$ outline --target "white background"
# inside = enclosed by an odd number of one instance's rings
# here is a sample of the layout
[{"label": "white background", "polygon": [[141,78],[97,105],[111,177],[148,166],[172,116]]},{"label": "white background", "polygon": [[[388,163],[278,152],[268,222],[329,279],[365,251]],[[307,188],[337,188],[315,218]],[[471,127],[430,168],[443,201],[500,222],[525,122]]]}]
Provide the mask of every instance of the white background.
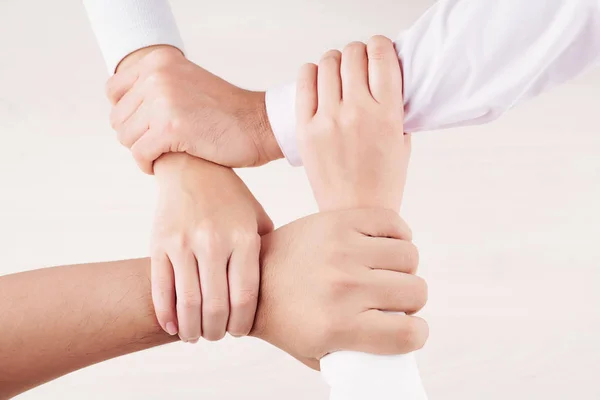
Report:
[{"label": "white background", "polygon": [[[432,338],[418,357],[430,399],[459,400],[600,398],[600,334],[600,245],[600,190],[600,134],[599,108],[600,71],[595,71],[523,106],[490,126],[415,135],[413,157],[403,214],[413,228],[422,256],[420,273],[430,282],[430,302],[423,314],[430,322]],[[119,259],[146,255],[155,194],[152,178],[142,175],[107,125],[109,109],[102,92],[107,73],[79,1],[33,1],[0,0],[0,275],[57,264]],[[238,85],[258,90],[293,79],[302,62],[317,60],[322,51],[379,33],[393,37],[417,18],[433,1],[340,0],[172,1],[191,59]],[[254,339],[226,340],[216,344],[202,343],[195,346],[176,344],[104,363],[76,373],[23,395],[21,399],[326,399],[327,390],[319,376],[278,351]],[[242,176],[278,225],[316,211],[303,171],[280,161],[261,169],[242,171]]]}]

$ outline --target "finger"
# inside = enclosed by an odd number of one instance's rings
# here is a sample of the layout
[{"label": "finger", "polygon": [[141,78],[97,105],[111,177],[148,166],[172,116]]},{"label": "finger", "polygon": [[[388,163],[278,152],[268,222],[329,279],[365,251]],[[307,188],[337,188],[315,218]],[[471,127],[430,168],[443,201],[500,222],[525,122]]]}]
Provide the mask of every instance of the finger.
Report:
[{"label": "finger", "polygon": [[152,297],[156,315],[159,323],[165,332],[172,336],[178,334],[176,308],[175,279],[174,280],[173,268],[169,259],[165,253],[161,253],[151,258],[151,269]]},{"label": "finger", "polygon": [[176,293],[177,297],[177,313],[179,325],[179,335],[182,340],[186,342],[195,342],[202,336],[201,323],[201,315],[202,299],[199,281],[197,262],[192,252],[177,250],[169,254],[174,269]]},{"label": "finger", "polygon": [[220,250],[220,245],[213,240],[203,242],[209,245],[195,251],[198,261],[199,275],[203,301],[202,306],[202,327],[203,337],[208,340],[213,341],[222,339],[226,333],[229,314],[229,293],[227,275],[227,264],[231,254]]},{"label": "finger", "polygon": [[373,270],[366,274],[364,278],[366,299],[369,308],[387,311],[403,312],[409,314],[413,314],[421,310],[426,305],[428,292],[425,280],[417,276],[404,273],[400,273],[387,270]]},{"label": "finger", "polygon": [[411,242],[407,240],[401,240],[393,238],[386,238],[378,237],[374,238],[370,237],[368,246],[363,245],[359,246],[360,248],[355,257],[365,265],[374,270],[385,270],[405,273],[406,274],[415,274],[417,270],[419,262],[419,253],[417,247]]},{"label": "finger", "polygon": [[419,349],[423,347],[429,335],[429,329],[427,323],[422,319],[418,317],[401,314],[389,313],[377,310],[368,310],[358,315],[352,330],[348,336],[348,340],[344,349],[383,355],[405,354]]},{"label": "finger", "polygon": [[384,237],[410,241],[412,240],[412,232],[404,220],[395,211],[387,209],[368,208],[368,209],[353,210],[352,221],[356,230],[364,235],[375,237]]},{"label": "finger", "polygon": [[234,336],[245,336],[249,334],[253,324],[257,306],[260,280],[259,255],[260,251],[260,236],[255,234],[247,238],[238,239],[229,261],[228,271],[228,275],[230,306],[230,311],[227,331]]},{"label": "finger", "polygon": [[330,50],[324,54],[319,63],[318,72],[318,109],[325,111],[334,109],[340,104],[342,97],[342,83],[340,73],[341,59],[342,55],[340,51],[336,50]]},{"label": "finger", "polygon": [[392,41],[384,36],[374,36],[368,41],[367,46],[369,86],[371,94],[376,101],[383,104],[395,105],[402,104],[402,77],[399,60]]},{"label": "finger", "polygon": [[342,91],[343,102],[354,101],[366,96],[370,96],[368,78],[368,62],[366,49],[366,45],[361,42],[352,42],[345,47],[343,51],[341,65]]},{"label": "finger", "polygon": [[126,93],[116,105],[111,109],[110,118],[111,127],[116,131],[121,130],[126,121],[139,109],[143,102],[143,96],[137,89],[133,89]]},{"label": "finger", "polygon": [[124,146],[130,149],[149,129],[149,118],[147,109],[144,104],[141,104],[139,108],[125,121],[117,132],[117,136],[120,143]]},{"label": "finger", "polygon": [[159,129],[148,129],[131,147],[131,151],[135,160],[142,171],[151,175],[153,174],[153,165],[155,160],[159,158],[163,154],[171,151],[171,145]]},{"label": "finger", "polygon": [[106,83],[106,95],[112,105],[116,105],[126,93],[132,89],[139,77],[139,70],[136,68],[126,68],[112,76]]},{"label": "finger", "polygon": [[314,116],[317,110],[318,104],[317,79],[318,71],[316,65],[309,63],[301,67],[297,80],[296,93],[296,109],[297,123],[300,124],[300,123],[304,124],[310,121]]}]

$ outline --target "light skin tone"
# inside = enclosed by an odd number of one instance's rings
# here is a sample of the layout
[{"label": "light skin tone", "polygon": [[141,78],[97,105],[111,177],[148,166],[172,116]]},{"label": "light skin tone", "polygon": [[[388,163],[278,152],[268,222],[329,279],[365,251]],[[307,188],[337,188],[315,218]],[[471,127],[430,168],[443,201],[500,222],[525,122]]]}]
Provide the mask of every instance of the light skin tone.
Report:
[{"label": "light skin tone", "polygon": [[[206,167],[183,156],[160,157],[162,153],[181,152],[221,164],[236,167],[260,165],[282,156],[269,125],[264,104],[264,93],[250,92],[234,86],[187,60],[179,50],[169,46],[155,46],[134,52],[122,62],[117,72],[107,83],[107,94],[113,105],[111,120],[122,144],[130,148],[140,167],[147,173],[156,172],[162,182],[181,181],[181,187],[167,192],[161,191],[161,204],[156,218],[152,245],[153,293],[158,319],[162,327],[171,334],[177,333],[184,341],[195,342],[201,335],[210,340],[220,339],[226,330],[235,335],[247,334],[256,304],[252,299],[257,290],[258,261],[242,263],[238,259],[251,260],[256,251],[252,244],[258,235],[270,230],[270,221],[251,195],[239,185],[234,173],[222,183],[218,177],[211,181],[209,163],[205,162]],[[364,179],[374,173],[375,164],[367,162],[351,165],[331,156],[330,161],[312,169],[312,162],[307,164],[308,177],[318,175],[335,177],[328,169],[361,167],[356,170],[354,185],[345,185],[349,192],[339,198],[362,205],[374,205],[398,209],[403,191],[386,203],[397,192],[386,190],[392,185],[404,186],[404,180],[394,180],[394,173],[377,173],[378,180]],[[339,186],[339,181],[332,179],[312,180],[313,188],[321,209],[348,208],[318,192]],[[378,147],[369,153],[386,158],[380,165],[388,165],[391,157],[403,153],[386,150],[397,143],[386,140],[373,141]],[[244,216],[240,225],[234,227],[219,213],[211,212],[224,205],[235,213]],[[329,151],[352,150],[348,141],[314,148],[322,158]],[[339,122],[348,125],[360,109],[348,105],[340,110]],[[386,118],[386,123],[401,124],[403,108],[398,104],[398,111],[370,108],[374,112],[391,113],[396,118]],[[213,196],[202,196],[202,190],[193,184],[195,179],[212,188]],[[188,180],[179,179],[186,164],[197,165],[196,171],[187,172]],[[208,250],[207,242],[218,237],[219,245],[216,251]],[[175,218],[178,209],[187,209],[186,218]],[[345,79],[346,90],[351,90],[356,82]],[[366,153],[353,149],[359,157],[368,158]],[[365,87],[365,78],[360,82],[360,76],[352,78]],[[362,142],[354,140],[350,145],[359,146]],[[211,260],[197,265],[196,260]],[[329,54],[329,64],[336,58]],[[406,171],[406,166],[392,169]],[[230,193],[244,193],[236,198]],[[389,92],[388,97],[400,94]],[[232,190],[226,188],[233,181]],[[401,162],[409,157],[398,157]],[[361,181],[369,186],[357,185]]]},{"label": "light skin tone", "polygon": [[[427,337],[427,331],[420,320],[414,317],[381,313],[379,309],[413,312],[421,308],[426,301],[426,291],[407,276],[416,269],[416,248],[410,244],[411,234],[409,228],[395,213],[380,209],[361,209],[317,214],[291,223],[263,237],[260,260],[262,272],[259,304],[251,335],[271,343],[313,368],[318,368],[318,359],[328,353],[342,349],[384,354],[406,353],[422,347]],[[114,262],[56,267],[0,277],[0,365],[0,399],[8,398],[78,369],[112,358],[174,341],[176,337],[166,334],[157,322],[152,304],[149,258]],[[384,270],[394,274],[394,279],[380,274]]]},{"label": "light skin tone", "polygon": [[265,106],[265,92],[253,92],[239,88],[225,81],[186,59],[180,51],[170,46],[155,46],[136,51],[121,63],[117,72],[107,83],[107,95],[114,107],[111,114],[111,123],[123,145],[131,149],[133,155],[143,171],[152,174],[153,164],[162,154],[170,152],[182,152],[229,167],[246,167],[262,165],[283,156],[270,128]]},{"label": "light skin tone", "polygon": [[[178,50],[168,46],[158,46],[137,51],[122,62],[117,73],[107,84],[107,93],[114,106],[110,119],[122,143],[131,149],[140,166],[147,172],[155,171],[161,188],[152,244],[152,269],[153,297],[159,323],[170,334],[178,333],[184,341],[195,343],[201,336],[212,341],[222,338],[226,331],[236,336],[248,334],[255,311],[258,288],[258,237],[273,228],[268,216],[233,172],[214,173],[213,163],[196,160],[192,155],[235,166],[258,165],[281,156],[264,116],[264,98],[235,87],[188,61]],[[390,185],[403,188],[407,159],[398,143],[390,140],[376,140],[377,147],[354,163],[344,163],[344,149],[359,154],[362,142],[358,141],[339,141],[313,147],[319,157],[330,162],[323,164],[306,163],[309,177],[323,173],[321,179],[311,181],[322,210],[348,208],[354,205],[399,208],[403,191],[386,190]],[[341,99],[342,85],[346,85],[347,99],[358,98],[356,102],[340,109],[337,122],[348,128],[356,122],[355,132],[363,130],[365,121],[356,121],[355,114],[370,110],[380,118],[395,114],[395,118],[381,119],[396,125],[384,127],[393,129],[402,124],[402,101],[394,103],[398,110],[376,107],[377,100],[367,103],[361,97],[360,87],[368,86],[367,77],[358,73],[338,82]],[[367,178],[380,170],[367,160],[372,156],[392,160],[392,154],[399,155],[394,171],[404,171],[402,180],[394,180],[395,173],[376,173],[374,181]],[[354,182],[345,182],[337,180],[339,168],[353,171]],[[318,130],[330,128],[327,114],[320,112]],[[397,59],[394,89],[402,84]],[[321,190],[339,194],[334,198],[321,194]],[[330,149],[338,152],[337,157],[325,157]],[[232,224],[228,214],[237,215],[238,223]],[[386,86],[383,77],[379,75],[379,87]],[[223,152],[224,140],[231,142]],[[188,154],[160,154],[174,151]],[[362,111],[358,106],[372,107]],[[386,202],[379,194],[392,200]],[[371,129],[379,131],[380,126]]]},{"label": "light skin tone", "polygon": [[[398,213],[401,206],[410,155],[410,135],[405,135],[403,128],[403,106],[401,69],[392,42],[385,37],[377,36],[370,39],[368,43],[355,42],[347,45],[343,51],[331,50],[323,55],[318,65],[307,64],[301,68],[297,82],[296,114],[299,145],[308,178],[321,211],[362,207],[381,207]],[[414,286],[420,286],[425,293],[428,287],[423,279],[413,275],[408,275],[404,278],[413,281]],[[389,276],[389,280],[398,279],[398,275],[385,271],[379,271],[382,277]],[[419,320],[424,331],[428,329],[425,321]]]},{"label": "light skin tone", "polygon": [[321,211],[362,207],[382,207],[399,212],[405,184],[410,153],[410,136],[403,133],[403,113],[402,80],[400,65],[392,42],[385,37],[377,36],[370,39],[368,44],[357,42],[349,44],[342,52],[333,50],[324,54],[318,65],[308,64],[302,67],[297,84],[297,128],[299,145],[306,172]]},{"label": "light skin tone", "polygon": [[[159,323],[167,333],[178,336],[185,342],[196,343],[201,336],[208,340],[219,340],[228,332],[235,336],[246,336],[250,331],[256,310],[259,286],[259,266],[260,236],[273,230],[273,224],[263,209],[233,170],[183,153],[178,145],[165,151],[152,165],[159,187],[159,202],[154,222],[151,247],[152,293]],[[157,46],[137,51],[122,61],[115,76],[108,82],[107,91],[110,100],[116,105],[111,114],[111,121],[122,143],[129,146],[143,169],[145,165],[137,156],[146,143],[154,143],[155,133],[168,138],[174,126],[186,126],[186,132],[202,132],[198,127],[209,127],[211,123],[223,126],[224,116],[200,105],[216,103],[220,106],[235,107],[253,104],[257,94],[237,89],[242,98],[233,95],[225,82],[185,59],[180,51],[170,46]],[[214,143],[214,149],[232,157],[244,157],[239,148],[255,147],[255,138],[239,138],[230,143]],[[236,125],[239,133],[246,129],[260,129],[264,123],[253,119]],[[238,111],[249,118],[256,118],[258,107]],[[132,142],[129,134],[144,135],[143,139]],[[262,162],[261,160],[244,160],[247,165]],[[123,81],[131,84],[128,91],[124,91]]]},{"label": "light skin tone", "polygon": [[210,340],[219,340],[228,332],[236,337],[249,334],[257,305],[260,274],[259,268],[260,236],[273,230],[273,224],[261,206],[239,177],[230,169],[184,154],[169,153],[162,156],[157,163],[156,171],[159,193],[151,246],[153,297],[158,319],[170,334],[178,332],[182,339],[194,343],[201,337]]}]

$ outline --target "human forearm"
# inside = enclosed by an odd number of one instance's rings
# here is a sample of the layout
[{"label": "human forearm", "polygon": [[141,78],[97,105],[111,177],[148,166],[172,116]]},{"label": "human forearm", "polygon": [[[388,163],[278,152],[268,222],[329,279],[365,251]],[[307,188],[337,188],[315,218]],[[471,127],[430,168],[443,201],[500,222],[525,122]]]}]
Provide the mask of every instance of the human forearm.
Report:
[{"label": "human forearm", "polygon": [[[316,359],[335,349],[344,348],[388,354],[403,353],[421,347],[427,336],[426,324],[410,318],[391,318],[364,312],[368,307],[415,311],[423,306],[426,292],[422,285],[410,279],[391,279],[372,270],[373,264],[385,269],[409,271],[415,269],[416,249],[390,237],[407,238],[410,234],[408,228],[392,214],[377,210],[358,210],[338,213],[319,214],[296,221],[264,237],[261,249],[261,273],[259,305],[251,334],[276,346],[316,369]],[[5,399],[73,371],[104,360],[173,341],[174,337],[163,332],[156,319],[152,305],[149,259],[142,259],[51,268],[0,277],[0,399]],[[357,289],[351,293],[343,293],[338,289],[349,285]],[[335,325],[331,323],[331,315],[342,316]],[[350,260],[346,259],[349,253],[357,254]],[[381,296],[382,291],[394,295]]]},{"label": "human forearm", "polygon": [[[347,46],[342,52],[328,51],[321,59],[318,67],[311,65],[304,66],[299,74],[297,99],[298,134],[301,153],[305,162],[305,169],[320,210],[370,206],[385,208],[398,212],[401,206],[410,152],[410,136],[404,134],[402,114],[402,78],[393,45],[387,38],[374,37],[366,45],[354,43]],[[386,356],[340,350],[327,355],[321,359],[321,373],[331,388],[330,400],[358,400],[369,398],[384,400],[423,400],[426,396],[413,354]]]},{"label": "human forearm", "polygon": [[171,342],[177,339],[165,334],[156,321],[150,293],[150,267],[148,258],[122,261],[55,267],[0,277],[0,372],[0,398],[7,398],[78,369],[115,357]]},{"label": "human forearm", "polygon": [[[600,61],[600,0],[531,0],[526,2],[519,0],[439,0],[413,26],[401,34],[394,44],[403,67],[405,126],[407,133],[486,123],[496,119],[516,104],[540,94],[578,75]],[[296,139],[296,124],[294,101],[296,88],[294,84],[274,88],[267,92],[266,103],[271,126],[289,162],[294,165],[302,165]]]}]

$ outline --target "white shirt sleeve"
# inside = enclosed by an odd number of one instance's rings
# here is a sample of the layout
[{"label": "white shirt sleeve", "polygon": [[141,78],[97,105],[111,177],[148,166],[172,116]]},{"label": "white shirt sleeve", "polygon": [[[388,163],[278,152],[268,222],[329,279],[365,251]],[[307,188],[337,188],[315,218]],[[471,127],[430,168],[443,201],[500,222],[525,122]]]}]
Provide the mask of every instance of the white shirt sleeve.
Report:
[{"label": "white shirt sleeve", "polygon": [[[407,31],[395,41],[399,57],[402,61],[404,77],[405,127],[407,133],[486,123],[496,119],[516,104],[539,94],[574,77],[600,61],[600,0],[439,0]],[[302,164],[296,141],[295,128],[295,85],[291,84],[267,91],[267,111],[273,131],[284,154],[290,163],[297,166]]]},{"label": "white shirt sleeve", "polygon": [[414,353],[404,355],[384,356],[348,351],[339,351],[326,356],[320,361],[321,375],[331,388],[329,400],[428,400],[427,396],[420,377]]},{"label": "white shirt sleeve", "polygon": [[162,44],[174,46],[184,52],[183,43],[170,7],[168,0],[83,0],[92,27],[107,65],[108,71],[112,76],[121,60],[131,53],[145,47]]}]

